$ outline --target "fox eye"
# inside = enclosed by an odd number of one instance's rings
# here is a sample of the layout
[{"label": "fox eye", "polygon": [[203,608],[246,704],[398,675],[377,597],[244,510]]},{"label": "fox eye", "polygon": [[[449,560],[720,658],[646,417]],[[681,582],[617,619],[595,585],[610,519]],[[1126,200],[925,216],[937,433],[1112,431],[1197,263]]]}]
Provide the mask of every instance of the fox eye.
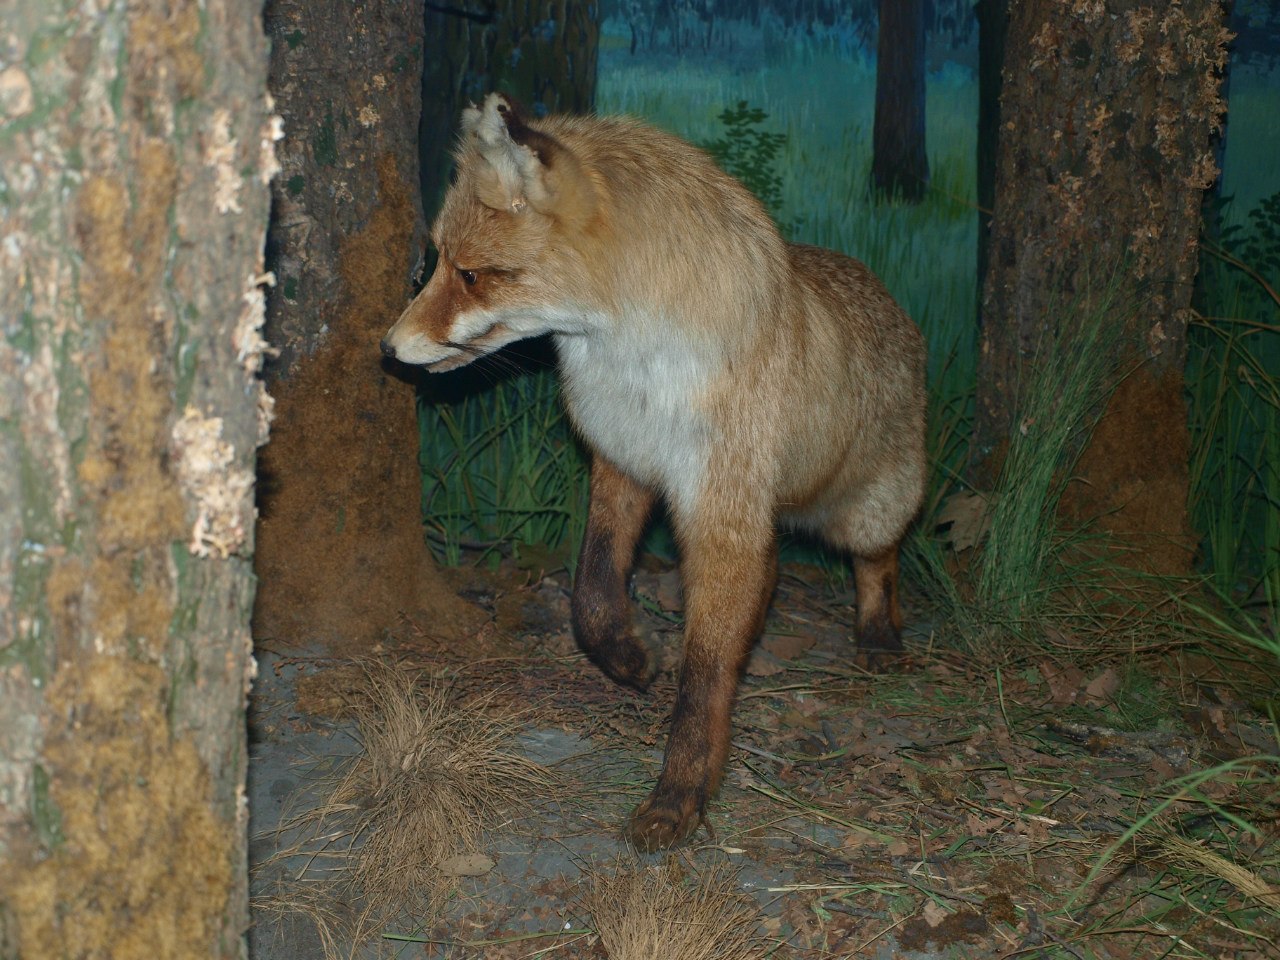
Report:
[{"label": "fox eye", "polygon": [[470,270],[464,270],[460,269],[459,273],[465,284],[471,286],[475,284],[477,280],[477,276],[475,272]]}]

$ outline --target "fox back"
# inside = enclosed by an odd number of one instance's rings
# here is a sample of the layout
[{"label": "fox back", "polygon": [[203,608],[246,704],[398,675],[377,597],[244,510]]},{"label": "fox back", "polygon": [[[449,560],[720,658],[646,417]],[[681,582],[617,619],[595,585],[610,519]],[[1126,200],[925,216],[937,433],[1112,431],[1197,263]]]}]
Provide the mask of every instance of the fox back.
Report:
[{"label": "fox back", "polygon": [[900,650],[896,546],[918,508],[924,487],[924,344],[917,328],[865,265],[841,253],[785,242],[759,201],[698,148],[631,119],[553,116],[531,121],[499,94],[484,103],[463,113],[455,179],[431,232],[440,257],[430,281],[383,340],[384,354],[435,371],[451,370],[519,339],[550,333],[555,339],[568,414],[592,453],[592,503],[574,597],[575,626],[584,649],[615,679],[643,687],[653,675],[654,659],[630,633],[624,582],[644,518],[655,498],[665,498],[681,545],[688,619],[681,693],[702,705],[677,711],[660,786],[632,820],[632,834],[643,847],[666,846],[688,834],[717,783],[728,741],[728,713],[738,672],[760,627],[772,587],[774,523],[784,522],[813,532],[853,555],[859,596],[859,634],[863,646]]}]

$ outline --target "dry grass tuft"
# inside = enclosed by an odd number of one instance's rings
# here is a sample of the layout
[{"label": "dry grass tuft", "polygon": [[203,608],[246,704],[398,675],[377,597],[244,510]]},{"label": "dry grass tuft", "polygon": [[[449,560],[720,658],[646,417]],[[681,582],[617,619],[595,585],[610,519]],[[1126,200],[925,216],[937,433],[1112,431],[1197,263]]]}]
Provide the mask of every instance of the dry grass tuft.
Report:
[{"label": "dry grass tuft", "polygon": [[312,925],[326,960],[336,960],[344,955],[344,943],[351,945],[354,911],[349,907],[334,900],[332,885],[328,883],[308,883],[300,880],[296,882],[282,882],[275,893],[253,898],[252,911],[259,925],[269,917],[279,943],[289,939],[288,923],[300,921]]},{"label": "dry grass tuft", "polygon": [[1157,849],[1169,860],[1199,874],[1218,878],[1230,884],[1242,894],[1260,903],[1276,913],[1280,913],[1280,889],[1269,883],[1255,872],[1218,854],[1201,843],[1195,843],[1173,834],[1167,834],[1159,838]]},{"label": "dry grass tuft", "polygon": [[616,865],[612,876],[586,868],[587,888],[579,901],[609,960],[726,960],[746,960],[760,956],[762,949],[757,933],[759,910],[755,902],[735,889],[735,876],[717,867],[695,875],[686,875],[678,860],[672,856],[660,864],[648,866],[642,864]]},{"label": "dry grass tuft", "polygon": [[[360,677],[350,690],[348,715],[354,719],[361,750],[320,779],[316,790],[321,802],[286,822],[282,829],[300,837],[272,859],[298,864],[281,890],[257,905],[268,914],[300,913],[315,922],[328,957],[339,956],[339,943],[357,944],[379,934],[395,917],[406,917],[423,924],[435,916],[455,886],[454,871],[440,867],[452,858],[477,852],[490,832],[528,808],[535,797],[548,791],[554,779],[547,769],[519,755],[511,743],[526,717],[511,709],[501,708],[496,693],[461,704],[439,680],[422,681],[395,665],[372,661],[360,666]],[[337,911],[332,904],[347,904],[349,910]]]}]

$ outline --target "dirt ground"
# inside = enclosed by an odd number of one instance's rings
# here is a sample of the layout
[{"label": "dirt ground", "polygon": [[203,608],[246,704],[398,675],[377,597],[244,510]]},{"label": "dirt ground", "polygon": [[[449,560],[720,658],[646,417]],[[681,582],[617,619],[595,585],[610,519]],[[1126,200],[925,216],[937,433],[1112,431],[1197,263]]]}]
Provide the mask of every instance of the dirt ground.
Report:
[{"label": "dirt ground", "polygon": [[[1075,666],[1033,657],[1002,670],[983,670],[936,645],[924,617],[909,613],[911,661],[901,674],[870,676],[855,668],[850,654],[854,596],[813,567],[784,566],[768,625],[739,692],[733,752],[723,790],[695,839],[672,856],[689,877],[726,870],[756,911],[757,955],[779,958],[1097,957],[1280,956],[1256,936],[1277,914],[1228,883],[1188,893],[1175,880],[1176,839],[1162,844],[1150,830],[1103,859],[1129,824],[1176,778],[1214,763],[1275,750],[1275,730],[1220,686],[1188,675],[1162,687],[1137,685],[1116,665]],[[463,637],[427,622],[405,620],[368,655],[451,679],[459,703],[484,699],[526,711],[513,743],[522,754],[552,768],[557,786],[510,816],[479,843],[477,876],[457,877],[455,893],[436,916],[406,915],[366,942],[329,944],[337,956],[456,958],[609,958],[583,908],[583,887],[621,863],[651,867],[663,858],[636,859],[618,839],[625,814],[646,795],[659,769],[680,649],[679,579],[670,562],[645,557],[634,579],[638,628],[664,651],[664,671],[647,694],[617,687],[580,655],[569,632],[569,577],[502,566],[496,571],[463,570],[454,575],[459,595],[488,614],[481,629]],[[262,908],[282,884],[315,877],[314,858],[273,858],[294,836],[275,828],[315,800],[316,777],[359,746],[342,706],[356,651],[259,647],[260,680],[252,701],[250,787],[256,916],[250,951],[254,960],[323,957],[325,947],[310,918]],[[1226,806],[1249,797],[1275,812],[1280,798],[1253,798],[1254,785],[1244,774],[1202,787]],[[1176,804],[1152,822],[1187,836],[1197,807]],[[1240,839],[1274,851],[1275,836]]]}]

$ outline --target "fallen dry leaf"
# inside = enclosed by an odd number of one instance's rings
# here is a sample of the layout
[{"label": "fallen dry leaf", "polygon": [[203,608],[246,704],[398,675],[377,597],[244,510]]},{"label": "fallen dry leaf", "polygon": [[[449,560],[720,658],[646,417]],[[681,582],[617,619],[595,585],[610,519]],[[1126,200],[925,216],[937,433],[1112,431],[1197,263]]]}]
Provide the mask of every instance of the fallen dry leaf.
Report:
[{"label": "fallen dry leaf", "polygon": [[1055,705],[1064,706],[1075,702],[1084,679],[1084,672],[1073,665],[1060,665],[1047,661],[1042,661],[1039,665],[1039,670],[1049,688],[1052,701]]},{"label": "fallen dry leaf", "polygon": [[746,674],[757,677],[770,677],[787,670],[787,665],[762,647],[758,646],[753,652],[746,668]]},{"label": "fallen dry leaf", "polygon": [[791,660],[796,658],[813,647],[816,639],[811,635],[787,634],[766,634],[761,639],[760,646],[774,656],[781,660]]},{"label": "fallen dry leaf", "polygon": [[471,853],[450,857],[438,863],[437,868],[443,875],[455,877],[467,877],[482,876],[488,873],[495,865],[495,861],[483,854]]},{"label": "fallen dry leaf", "polygon": [[921,914],[930,927],[937,927],[946,919],[949,914],[946,909],[933,900],[928,900],[924,905],[921,911]]},{"label": "fallen dry leaf", "polygon": [[1111,701],[1120,686],[1120,679],[1113,668],[1107,668],[1087,684],[1084,693],[1084,703],[1093,706],[1099,706]]},{"label": "fallen dry leaf", "polygon": [[961,552],[977,545],[988,534],[990,527],[990,512],[988,499],[975,493],[962,492],[951,495],[944,501],[937,515],[937,528],[949,526],[945,539],[956,552]]}]

